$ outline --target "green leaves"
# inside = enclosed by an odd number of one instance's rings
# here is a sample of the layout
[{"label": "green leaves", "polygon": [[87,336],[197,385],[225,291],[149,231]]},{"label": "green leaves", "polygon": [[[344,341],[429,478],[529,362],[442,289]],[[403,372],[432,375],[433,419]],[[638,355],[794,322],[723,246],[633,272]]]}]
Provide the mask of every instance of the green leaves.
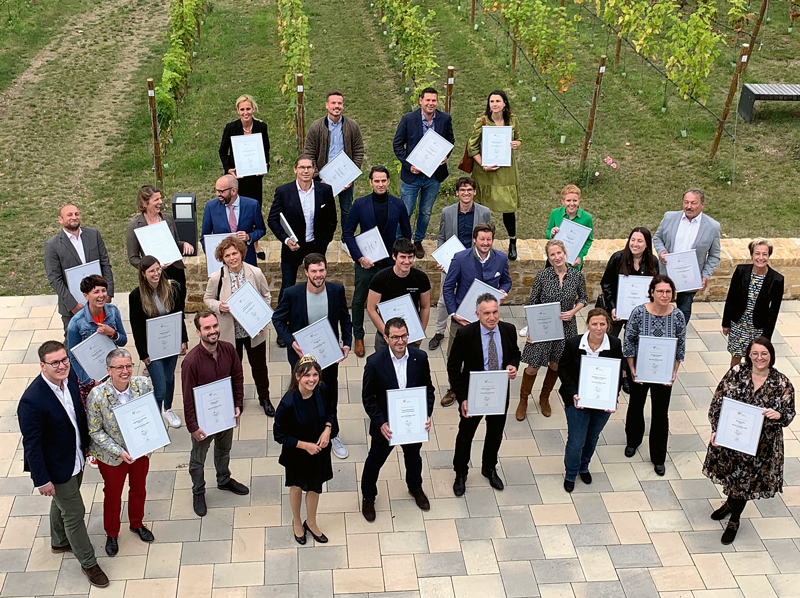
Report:
[{"label": "green leaves", "polygon": [[290,130],[295,130],[296,122],[296,92],[294,84],[296,74],[303,74],[305,84],[310,71],[310,46],[308,40],[308,19],[304,12],[301,0],[278,0],[278,30],[280,51],[285,71],[283,81],[280,87],[281,91],[288,99],[287,115],[289,122]]}]

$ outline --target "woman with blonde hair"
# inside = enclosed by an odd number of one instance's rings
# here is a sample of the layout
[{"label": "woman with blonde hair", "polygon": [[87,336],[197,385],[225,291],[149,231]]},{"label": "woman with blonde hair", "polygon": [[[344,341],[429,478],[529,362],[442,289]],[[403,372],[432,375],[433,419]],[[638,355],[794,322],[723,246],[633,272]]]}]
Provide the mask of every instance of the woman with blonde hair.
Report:
[{"label": "woman with blonde hair", "polygon": [[[546,239],[553,239],[558,232],[564,218],[593,230],[593,220],[591,214],[580,208],[581,190],[575,185],[571,184],[565,186],[561,191],[561,207],[552,210],[545,233]],[[578,269],[582,269],[584,258],[587,254],[593,242],[593,232],[590,233],[584,245],[575,259],[568,265]]]}]

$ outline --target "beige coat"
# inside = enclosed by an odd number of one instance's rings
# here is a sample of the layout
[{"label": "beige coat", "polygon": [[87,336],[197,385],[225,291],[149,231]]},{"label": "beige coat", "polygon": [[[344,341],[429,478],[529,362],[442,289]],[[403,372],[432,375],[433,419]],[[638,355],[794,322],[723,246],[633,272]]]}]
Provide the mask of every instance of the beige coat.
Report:
[{"label": "beige coat", "polygon": [[[233,294],[229,272],[229,268],[225,267],[212,274],[208,281],[203,300],[206,307],[212,311],[218,316],[220,331],[220,340],[235,344],[235,336],[234,317],[229,313],[221,313],[219,309],[220,303],[227,300]],[[243,263],[246,280],[252,284],[269,305],[272,297],[266,280],[260,269],[249,264]],[[256,346],[267,340],[266,327],[252,341],[252,346]],[[221,272],[225,273],[218,298],[217,293]]]}]

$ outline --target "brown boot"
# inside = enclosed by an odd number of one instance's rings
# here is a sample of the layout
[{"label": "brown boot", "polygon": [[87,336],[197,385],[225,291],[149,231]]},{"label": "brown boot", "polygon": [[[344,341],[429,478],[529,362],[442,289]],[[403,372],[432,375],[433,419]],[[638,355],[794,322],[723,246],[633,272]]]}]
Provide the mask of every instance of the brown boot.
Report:
[{"label": "brown boot", "polygon": [[532,375],[528,374],[526,370],[523,370],[523,377],[520,390],[520,395],[519,404],[516,413],[516,419],[519,421],[523,421],[526,416],[528,402],[528,398],[530,394],[536,378],[536,372]]},{"label": "brown boot", "polygon": [[549,399],[550,394],[558,378],[558,373],[550,368],[548,367],[540,395],[540,409],[543,416],[550,417],[551,413],[551,409]]}]

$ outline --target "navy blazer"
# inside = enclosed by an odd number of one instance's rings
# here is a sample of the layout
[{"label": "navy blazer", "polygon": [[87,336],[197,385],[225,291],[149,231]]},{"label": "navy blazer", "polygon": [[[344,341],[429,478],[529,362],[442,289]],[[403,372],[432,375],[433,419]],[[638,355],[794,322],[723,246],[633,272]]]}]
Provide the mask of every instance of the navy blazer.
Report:
[{"label": "navy blazer", "polygon": [[[303,282],[285,289],[282,298],[273,314],[272,321],[276,332],[287,344],[287,355],[292,370],[299,359],[292,346],[294,339],[293,333],[304,328],[309,325],[307,308],[306,287],[307,282]],[[342,346],[352,346],[352,323],[345,294],[345,290],[342,284],[326,281],[326,288],[328,300],[328,319],[338,341],[340,326]]]},{"label": "navy blazer", "polygon": [[[380,429],[383,424],[388,422],[387,391],[399,388],[395,371],[389,347],[384,347],[374,353],[367,359],[362,381],[362,401],[366,412],[370,418],[370,435],[377,438],[384,438]],[[435,392],[432,382],[428,357],[425,352],[412,346],[408,346],[407,379],[406,389],[423,386],[427,388],[427,416],[431,416],[433,411],[435,399]]]},{"label": "navy blazer", "polygon": [[306,411],[297,409],[297,403],[304,400],[298,388],[285,394],[278,405],[273,423],[273,436],[275,441],[282,446],[279,463],[287,467],[302,465],[304,460],[292,459],[298,455],[297,450],[298,441],[316,443],[323,431],[327,423],[331,424],[331,437],[337,436],[339,431],[338,421],[336,415],[336,407],[325,398],[327,394],[325,384],[320,381],[313,394],[308,400],[317,402],[317,413],[321,415],[316,419],[309,419]]},{"label": "navy blazer", "polygon": [[[405,114],[401,119],[394,137],[393,146],[395,155],[402,165],[401,180],[406,183],[412,183],[420,177],[427,178],[423,173],[413,174],[410,169],[410,165],[405,158],[412,152],[423,136],[422,114],[420,108],[416,110]],[[434,131],[451,143],[455,144],[451,115],[436,109],[433,123]],[[434,172],[433,178],[440,182],[444,181],[449,173],[446,162]]]},{"label": "navy blazer", "polygon": [[255,243],[266,234],[266,228],[258,202],[254,199],[239,196],[239,213],[237,223],[237,231],[231,231],[228,219],[228,209],[218,200],[212,200],[207,203],[204,210],[200,242],[205,252],[204,237],[211,234],[220,234],[241,231],[248,233],[250,238],[247,244],[247,252],[244,261],[254,266],[257,266],[255,247]]},{"label": "navy blazer", "polygon": [[[63,405],[42,377],[38,375],[33,380],[21,397],[17,411],[19,426],[23,437],[24,459],[24,471],[30,471],[34,486],[38,488],[49,483],[62,484],[70,480],[75,466],[76,442],[75,429]],[[74,407],[80,435],[82,452],[86,454],[90,441],[85,410],[81,401],[78,379],[73,369],[66,382]]]},{"label": "navy blazer", "polygon": [[[342,239],[346,244],[354,262],[364,256],[359,249],[355,240],[355,230],[360,224],[360,233],[365,232],[377,226],[374,210],[373,194],[356,199],[352,206],[347,221],[343,224]],[[400,199],[388,194],[388,212],[386,224],[380,232],[389,257],[385,262],[393,265],[395,261],[391,258],[394,241],[398,238],[397,231],[399,226],[402,237],[411,239],[411,232],[410,219],[406,207]]]},{"label": "navy blazer", "polygon": [[[295,180],[276,188],[273,202],[268,215],[267,223],[271,231],[282,244],[281,258],[291,260],[292,252],[285,242],[288,236],[283,229],[279,218],[282,212],[302,247],[305,243],[306,225]],[[315,245],[319,247],[326,247],[332,240],[337,227],[337,212],[331,186],[319,181],[314,181],[315,197],[314,232]]]},{"label": "navy blazer", "polygon": [[507,254],[493,248],[487,261],[482,265],[476,257],[472,248],[471,248],[454,254],[443,285],[443,296],[448,314],[454,315],[467,293],[474,279],[478,279],[492,287],[502,290],[508,293],[513,285],[510,276]]},{"label": "navy blazer", "polygon": [[[574,405],[573,396],[578,394],[581,357],[587,352],[579,347],[583,335],[577,335],[566,340],[564,350],[558,366],[558,373],[561,384],[559,393],[565,406]],[[600,351],[599,357],[619,359],[621,363],[618,384],[618,393],[622,383],[623,366],[625,362],[622,351],[622,342],[617,338],[607,334],[611,349]]]}]

